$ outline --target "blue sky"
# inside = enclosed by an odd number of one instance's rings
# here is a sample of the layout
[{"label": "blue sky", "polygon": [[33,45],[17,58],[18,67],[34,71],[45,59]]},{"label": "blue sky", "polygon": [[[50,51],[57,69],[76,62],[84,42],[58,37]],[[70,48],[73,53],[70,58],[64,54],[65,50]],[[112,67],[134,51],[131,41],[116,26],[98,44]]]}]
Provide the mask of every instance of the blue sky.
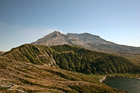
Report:
[{"label": "blue sky", "polygon": [[5,51],[9,50],[14,47],[16,47],[25,43],[29,43],[37,40],[37,39],[42,37],[55,30],[59,30],[64,33],[82,33],[86,32],[97,35],[109,41],[111,41],[120,44],[134,46],[140,46],[140,0],[0,0],[0,49],[1,51]]}]

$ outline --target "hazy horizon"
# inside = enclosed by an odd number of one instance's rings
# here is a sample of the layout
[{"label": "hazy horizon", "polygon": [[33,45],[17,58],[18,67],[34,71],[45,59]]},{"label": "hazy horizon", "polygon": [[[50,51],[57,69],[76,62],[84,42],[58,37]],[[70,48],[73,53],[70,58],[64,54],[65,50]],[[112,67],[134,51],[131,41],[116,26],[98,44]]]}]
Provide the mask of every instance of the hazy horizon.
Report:
[{"label": "hazy horizon", "polygon": [[33,42],[40,38],[54,31],[55,30],[61,31],[63,33],[90,33],[94,35],[97,35],[104,39],[118,44],[125,45],[140,47],[140,11],[140,1],[138,0],[106,0],[102,1],[96,0],[62,0],[0,0],[0,51],[6,51],[23,44]]}]

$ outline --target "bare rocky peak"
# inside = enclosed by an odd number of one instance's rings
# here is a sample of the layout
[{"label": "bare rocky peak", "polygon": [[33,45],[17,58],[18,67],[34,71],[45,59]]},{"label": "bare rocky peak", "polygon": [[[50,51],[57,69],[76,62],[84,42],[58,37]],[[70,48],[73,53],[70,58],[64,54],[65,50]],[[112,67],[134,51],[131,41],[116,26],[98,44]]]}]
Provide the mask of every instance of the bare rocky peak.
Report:
[{"label": "bare rocky peak", "polygon": [[65,39],[65,35],[59,32],[59,31],[55,31],[51,33],[38,40],[37,41],[32,43],[33,44],[46,45],[50,45],[48,46],[55,45],[59,45],[68,44]]},{"label": "bare rocky peak", "polygon": [[87,33],[78,34],[74,33],[72,33],[64,34],[58,31],[55,31],[51,33],[40,39],[35,42],[33,42],[33,44],[37,44],[50,45],[58,45],[67,44],[82,45],[82,46],[86,44],[87,45],[89,43],[100,44],[98,43],[105,44],[110,43],[106,41],[98,36]]},{"label": "bare rocky peak", "polygon": [[78,34],[68,33],[68,35],[67,33],[68,37],[78,38],[78,40],[88,43],[94,43],[98,44],[99,43],[103,44],[110,43],[106,41],[100,37],[96,35],[93,35],[88,33],[84,33]]},{"label": "bare rocky peak", "polygon": [[59,37],[65,34],[62,34],[62,33],[58,31],[55,31],[47,35],[40,39],[46,39]]},{"label": "bare rocky peak", "polygon": [[58,31],[55,31],[51,33],[46,36],[47,37],[53,38],[54,37],[58,37],[62,35],[65,35],[63,34],[62,33]]}]

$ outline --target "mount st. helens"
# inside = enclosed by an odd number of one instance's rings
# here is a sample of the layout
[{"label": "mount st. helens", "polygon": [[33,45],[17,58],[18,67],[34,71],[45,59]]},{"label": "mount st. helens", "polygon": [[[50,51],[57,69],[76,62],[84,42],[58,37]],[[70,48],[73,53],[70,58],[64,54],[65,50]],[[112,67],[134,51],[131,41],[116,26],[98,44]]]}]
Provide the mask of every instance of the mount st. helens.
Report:
[{"label": "mount st. helens", "polygon": [[42,45],[46,45],[50,46],[55,45],[61,45],[66,44],[82,46],[82,47],[87,48],[93,50],[104,52],[115,54],[126,57],[130,59],[135,62],[140,62],[140,49],[139,47],[135,47],[122,45],[116,44],[112,42],[107,41],[98,36],[87,33],[77,34],[73,33],[63,34],[57,31],[55,31],[51,33],[40,39],[35,42],[31,43],[33,44]]}]

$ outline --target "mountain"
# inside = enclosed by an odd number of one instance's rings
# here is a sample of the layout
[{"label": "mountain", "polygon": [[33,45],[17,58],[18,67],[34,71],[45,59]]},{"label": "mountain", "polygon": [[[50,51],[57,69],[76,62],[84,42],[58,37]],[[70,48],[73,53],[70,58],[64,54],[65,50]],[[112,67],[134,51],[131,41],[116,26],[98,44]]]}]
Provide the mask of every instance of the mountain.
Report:
[{"label": "mountain", "polygon": [[10,51],[5,53],[3,56],[12,60],[14,60],[31,63],[34,64],[51,66],[52,67],[59,67],[59,68],[71,71],[79,72],[87,74],[97,73],[99,74],[118,73],[139,73],[140,71],[139,66],[135,64],[129,60],[125,58],[109,54],[93,51],[83,48],[77,46],[69,45],[65,45],[51,46],[51,47],[43,45],[35,45],[27,44],[19,47],[15,48]]},{"label": "mountain", "polygon": [[109,44],[112,42],[108,42],[102,39],[98,36],[92,35],[87,33],[79,34],[74,34],[70,33],[66,34],[63,34],[57,31],[53,31],[55,32],[51,33],[48,35],[40,39],[35,42],[31,43],[33,44],[44,45],[52,46],[53,45],[59,45],[68,44],[77,45],[84,46],[86,43],[87,47],[90,47],[91,48],[89,44],[87,43],[102,44]]},{"label": "mountain", "polygon": [[55,45],[61,45],[66,44],[82,46],[82,47],[87,48],[93,50],[104,52],[115,54],[126,57],[130,59],[135,62],[140,62],[139,57],[140,59],[140,49],[139,47],[135,47],[129,46],[121,45],[108,41],[105,40],[98,36],[87,33],[78,34],[72,33],[64,34],[59,32],[59,31],[55,31],[42,38],[38,40],[37,41],[32,43],[33,44],[42,45],[46,45],[50,46]]},{"label": "mountain", "polygon": [[106,93],[104,92],[111,93],[127,93],[127,92],[109,87],[102,83],[94,79],[94,76],[91,76],[79,73],[69,71],[60,69],[58,68],[42,65],[37,65],[26,62],[14,60],[1,56],[0,57],[0,92],[3,93],[43,93],[41,92],[46,93],[96,93],[94,92],[102,93]]}]

